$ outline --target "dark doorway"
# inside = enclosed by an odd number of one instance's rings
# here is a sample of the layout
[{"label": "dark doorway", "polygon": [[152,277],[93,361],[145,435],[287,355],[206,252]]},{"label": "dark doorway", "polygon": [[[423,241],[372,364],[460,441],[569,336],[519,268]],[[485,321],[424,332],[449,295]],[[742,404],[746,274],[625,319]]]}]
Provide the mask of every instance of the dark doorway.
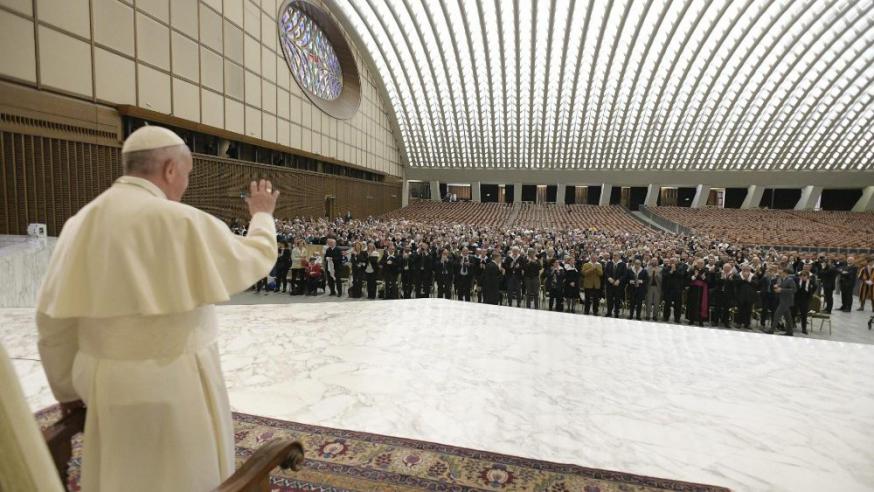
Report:
[{"label": "dark doorway", "polygon": [[598,185],[591,185],[593,186],[588,186],[587,201],[586,203],[592,205],[598,205],[600,202],[600,198],[602,190],[602,187]]},{"label": "dark doorway", "polygon": [[629,206],[630,210],[638,210],[641,204],[645,203],[647,192],[647,187],[631,187],[630,196]]},{"label": "dark doorway", "polygon": [[724,198],[724,208],[740,208],[746,196],[747,192],[747,188],[726,188]]},{"label": "dark doorway", "polygon": [[863,189],[825,189],[822,193],[820,203],[822,210],[833,210],[850,211],[862,195]]},{"label": "dark doorway", "polygon": [[677,189],[677,206],[686,207],[691,207],[692,202],[694,198],[696,192],[696,188],[692,187],[681,187]]},{"label": "dark doorway", "polygon": [[536,202],[537,189],[537,185],[522,185],[522,191],[521,200],[524,202]]},{"label": "dark doorway", "polygon": [[498,202],[498,185],[494,184],[480,184],[481,196],[481,201],[485,203],[494,203]]}]

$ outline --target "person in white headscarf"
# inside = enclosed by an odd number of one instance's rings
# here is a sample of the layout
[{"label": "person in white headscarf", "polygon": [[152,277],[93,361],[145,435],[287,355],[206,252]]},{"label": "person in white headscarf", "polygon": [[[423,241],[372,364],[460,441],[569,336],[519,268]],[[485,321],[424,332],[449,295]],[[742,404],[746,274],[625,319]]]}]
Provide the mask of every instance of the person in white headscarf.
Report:
[{"label": "person in white headscarf", "polygon": [[65,223],[37,299],[37,320],[40,354],[51,389],[65,413],[84,404],[87,408],[81,478],[81,491],[211,490],[234,472],[234,438],[228,397],[220,366],[214,304],[225,301],[266,275],[276,259],[277,246],[273,215],[278,193],[268,181],[252,182],[246,200],[252,217],[246,237],[234,235],[218,218],[179,202],[187,188],[192,165],[190,150],[175,133],[160,127],[142,127],[131,134],[122,147],[123,176]]}]

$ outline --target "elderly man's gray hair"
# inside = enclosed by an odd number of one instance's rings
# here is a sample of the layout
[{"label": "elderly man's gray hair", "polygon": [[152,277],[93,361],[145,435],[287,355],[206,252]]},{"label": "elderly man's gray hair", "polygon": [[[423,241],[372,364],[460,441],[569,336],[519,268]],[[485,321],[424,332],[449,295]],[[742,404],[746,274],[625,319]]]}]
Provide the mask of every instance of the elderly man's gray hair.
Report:
[{"label": "elderly man's gray hair", "polygon": [[185,145],[179,145],[153,149],[123,153],[122,156],[122,164],[123,174],[127,175],[134,174],[148,175],[159,171],[161,165],[169,160],[181,158],[186,150]]}]

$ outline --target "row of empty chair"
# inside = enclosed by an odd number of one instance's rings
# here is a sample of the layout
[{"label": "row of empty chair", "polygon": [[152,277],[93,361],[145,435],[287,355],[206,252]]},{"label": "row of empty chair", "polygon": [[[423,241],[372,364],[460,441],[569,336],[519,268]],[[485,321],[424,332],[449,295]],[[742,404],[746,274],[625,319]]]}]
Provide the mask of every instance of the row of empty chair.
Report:
[{"label": "row of empty chair", "polygon": [[388,212],[380,217],[387,219],[401,219],[422,222],[443,221],[485,227],[495,227],[504,226],[513,213],[512,204],[465,202],[439,202],[427,200],[412,200],[408,206]]},{"label": "row of empty chair", "polygon": [[412,201],[409,206],[386,213],[381,218],[388,219],[403,219],[422,222],[443,221],[468,224],[477,226],[531,229],[555,229],[559,230],[588,229],[613,232],[636,232],[645,230],[646,226],[634,218],[621,206],[574,205],[550,204],[539,205],[524,203],[516,205],[510,204],[467,202],[448,203],[425,200]]},{"label": "row of empty chair", "polygon": [[708,208],[696,209],[684,207],[662,206],[648,208],[652,213],[690,229],[696,233],[722,239],[732,243],[747,245],[770,245],[825,248],[873,248],[872,235],[874,231],[874,213],[857,213],[837,211],[799,211],[789,210]]},{"label": "row of empty chair", "polygon": [[645,230],[646,226],[631,216],[625,209],[618,205],[604,206],[577,204],[572,205],[556,204],[549,204],[539,205],[525,203],[518,205],[518,215],[512,226],[529,229],[556,229],[560,230],[577,229],[593,229],[609,232],[637,232]]}]

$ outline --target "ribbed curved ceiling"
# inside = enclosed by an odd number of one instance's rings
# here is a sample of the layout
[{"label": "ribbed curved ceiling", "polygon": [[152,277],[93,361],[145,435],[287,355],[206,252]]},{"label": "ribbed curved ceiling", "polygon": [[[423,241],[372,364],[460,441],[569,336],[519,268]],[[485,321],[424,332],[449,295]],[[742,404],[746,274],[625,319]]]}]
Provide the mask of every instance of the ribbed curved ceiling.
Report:
[{"label": "ribbed curved ceiling", "polygon": [[372,57],[393,107],[410,166],[427,167],[713,170],[870,170],[874,161],[874,83],[874,1],[780,0],[546,0],[336,0],[327,2],[354,28]]}]

